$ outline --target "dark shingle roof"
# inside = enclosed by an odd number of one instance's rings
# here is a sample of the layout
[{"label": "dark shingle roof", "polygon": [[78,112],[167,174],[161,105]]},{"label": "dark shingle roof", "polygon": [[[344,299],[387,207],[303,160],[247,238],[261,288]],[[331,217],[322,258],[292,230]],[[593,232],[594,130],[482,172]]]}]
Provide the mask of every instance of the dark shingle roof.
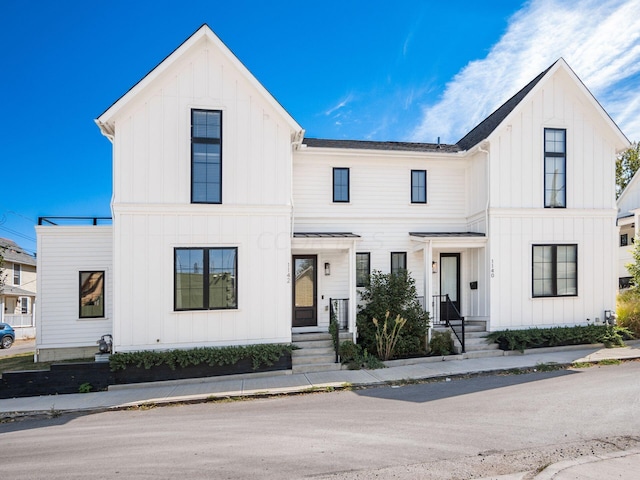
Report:
[{"label": "dark shingle roof", "polygon": [[523,88],[463,137],[456,143],[461,150],[468,150],[489,136],[535,86],[555,64],[555,63],[542,72]]},{"label": "dark shingle roof", "polygon": [[460,150],[457,145],[425,143],[399,142],[366,141],[356,140],[335,140],[311,138],[305,138],[302,143],[310,147],[323,148],[359,149],[372,150],[403,151],[426,152],[433,152],[454,153]]},{"label": "dark shingle roof", "polygon": [[360,236],[349,232],[294,232],[294,238],[360,238]]},{"label": "dark shingle roof", "polygon": [[419,237],[440,237],[449,238],[472,237],[485,237],[485,233],[473,232],[410,232],[409,235]]}]

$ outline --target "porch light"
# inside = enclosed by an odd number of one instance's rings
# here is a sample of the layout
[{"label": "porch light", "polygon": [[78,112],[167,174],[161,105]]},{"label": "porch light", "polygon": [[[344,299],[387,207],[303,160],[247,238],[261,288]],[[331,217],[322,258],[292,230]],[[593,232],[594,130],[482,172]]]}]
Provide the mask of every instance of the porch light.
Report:
[{"label": "porch light", "polygon": [[330,263],[326,262],[324,265],[324,270],[325,276],[329,276],[330,274]]},{"label": "porch light", "polygon": [[435,261],[433,261],[432,264],[432,273],[438,273],[438,263]]}]

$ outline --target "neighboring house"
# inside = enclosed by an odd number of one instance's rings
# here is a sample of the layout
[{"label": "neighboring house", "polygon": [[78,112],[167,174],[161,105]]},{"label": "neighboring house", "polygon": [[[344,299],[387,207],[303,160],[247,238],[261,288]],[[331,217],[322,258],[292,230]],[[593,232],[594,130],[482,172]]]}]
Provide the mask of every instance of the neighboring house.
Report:
[{"label": "neighboring house", "polygon": [[630,287],[632,278],[626,267],[629,264],[634,262],[632,254],[638,232],[638,222],[640,215],[640,174],[636,172],[629,183],[623,191],[617,201],[618,211],[617,221],[618,231],[617,265],[618,269],[618,285],[619,289],[625,289]]},{"label": "neighboring house", "polygon": [[0,252],[4,258],[3,273],[5,282],[4,287],[0,289],[0,322],[7,323],[14,327],[17,339],[31,338],[35,337],[35,328],[36,282],[36,258],[26,252],[13,241],[8,239],[0,238]]},{"label": "neighboring house", "polygon": [[616,243],[615,158],[630,143],[562,58],[558,60],[454,145],[305,138],[304,131],[205,24],[95,120],[101,131],[113,144],[113,226],[37,226],[40,305],[37,344],[42,360],[93,352],[99,335],[113,333],[116,352],[291,341],[293,332],[327,331],[333,298],[339,300],[340,315],[355,338],[358,292],[371,271],[410,270],[426,310],[437,320],[446,294],[466,319],[486,325],[487,330],[583,324],[600,319],[615,306],[617,272],[614,247]]}]

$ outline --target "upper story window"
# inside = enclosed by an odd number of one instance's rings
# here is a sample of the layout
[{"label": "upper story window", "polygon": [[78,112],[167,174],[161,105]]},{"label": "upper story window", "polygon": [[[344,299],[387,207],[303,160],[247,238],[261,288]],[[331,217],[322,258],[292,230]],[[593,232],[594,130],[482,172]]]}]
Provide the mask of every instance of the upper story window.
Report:
[{"label": "upper story window", "polygon": [[620,245],[621,247],[629,245],[628,244],[628,234],[621,234],[620,237]]},{"label": "upper story window", "polygon": [[391,273],[396,274],[407,270],[407,256],[406,252],[391,252]]},{"label": "upper story window", "polygon": [[176,248],[174,264],[174,310],[196,310],[237,309],[237,247],[231,248]]},{"label": "upper story window", "polygon": [[544,172],[545,174],[544,187],[544,204],[545,208],[562,208],[566,207],[566,130],[546,128],[544,131],[545,143]]},{"label": "upper story window", "polygon": [[533,245],[533,297],[577,296],[577,245],[571,244],[569,245]]},{"label": "upper story window", "polygon": [[81,271],[79,274],[79,318],[99,318],[105,316],[104,304],[105,294],[105,271]]},{"label": "upper story window", "polygon": [[333,202],[338,202],[349,203],[349,168],[333,168]]},{"label": "upper story window", "polygon": [[19,264],[14,263],[13,266],[13,285],[17,286],[21,285],[21,265]]},{"label": "upper story window", "polygon": [[411,170],[411,203],[427,203],[426,188],[426,178],[427,174],[426,170]]},{"label": "upper story window", "polygon": [[222,127],[221,123],[222,111],[192,110],[191,117],[191,203],[207,203],[218,204],[222,202],[222,164],[221,151]]},{"label": "upper story window", "polygon": [[356,287],[364,287],[369,284],[370,272],[370,253],[356,253]]}]

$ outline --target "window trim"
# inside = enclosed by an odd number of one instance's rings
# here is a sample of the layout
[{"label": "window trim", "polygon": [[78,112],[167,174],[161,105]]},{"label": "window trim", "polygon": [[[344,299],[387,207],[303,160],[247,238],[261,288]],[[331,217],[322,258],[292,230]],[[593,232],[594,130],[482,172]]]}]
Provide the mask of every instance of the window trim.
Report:
[{"label": "window trim", "polygon": [[[350,167],[333,167],[332,172],[332,193],[333,203],[350,203]],[[346,171],[347,176],[346,183],[346,188],[347,190],[346,195],[346,199],[336,199],[336,180],[335,176],[337,171]]]},{"label": "window trim", "polygon": [[[174,312],[193,311],[209,311],[232,310],[238,310],[239,301],[238,286],[238,247],[231,247],[225,246],[221,247],[215,246],[210,247],[174,247],[173,269],[174,273],[173,295],[174,297]],[[177,303],[178,298],[177,285],[177,277],[178,273],[176,269],[177,257],[178,251],[184,250],[200,250],[203,254],[203,270],[202,274],[203,278],[202,287],[203,303],[201,308],[178,308]],[[209,250],[235,250],[234,261],[234,287],[235,305],[226,307],[208,307],[209,303]]]},{"label": "window trim", "polygon": [[[20,286],[21,284],[21,272],[22,274],[21,264],[15,263],[13,265],[13,285],[16,286]],[[16,279],[17,277],[17,281],[16,283]]]},{"label": "window trim", "polygon": [[[365,287],[368,285],[371,272],[370,252],[356,252],[356,287]],[[358,282],[358,256],[366,256],[366,271],[367,281],[364,283]]]},{"label": "window trim", "polygon": [[[544,181],[543,200],[544,208],[567,208],[567,200],[568,196],[567,191],[567,130],[566,128],[556,128],[551,127],[547,128],[544,128],[543,137],[543,169]],[[564,183],[563,187],[564,193],[564,202],[561,206],[547,204],[546,198],[547,186],[546,158],[548,157],[563,158],[564,162]],[[547,152],[546,145],[546,136],[548,131],[560,131],[564,133],[564,152],[560,153],[556,152]]]},{"label": "window trim", "polygon": [[[190,204],[209,204],[213,205],[222,204],[223,194],[223,120],[223,111],[220,109],[214,109],[192,108],[190,111],[190,121],[191,119],[190,134],[191,175],[190,182]],[[198,201],[194,200],[194,144],[216,144],[220,146],[219,178],[220,178],[219,196],[220,200],[218,201]],[[193,131],[194,127],[194,113],[196,112],[218,113],[220,117],[220,138],[218,139],[206,137],[194,137]],[[199,141],[193,141],[197,139]]]},{"label": "window trim", "polygon": [[626,233],[624,234],[620,234],[620,247],[625,247],[629,245],[628,234]]},{"label": "window trim", "polygon": [[[411,204],[427,204],[427,170],[411,169]],[[414,173],[420,173],[424,174],[424,200],[416,200],[414,196],[414,188],[421,188],[414,185]]]},{"label": "window trim", "polygon": [[[558,244],[532,244],[531,255],[531,290],[532,298],[558,298],[577,297],[579,290],[579,260],[578,243],[560,243]],[[576,293],[574,294],[559,295],[557,285],[557,268],[558,264],[557,259],[557,247],[562,247],[571,246],[575,247],[575,289]],[[536,247],[553,247],[552,254],[552,268],[553,294],[545,295],[535,294],[535,285],[534,252]]]},{"label": "window trim", "polygon": [[[79,272],[78,279],[79,280],[78,301],[78,308],[79,306],[78,314],[80,319],[102,318],[106,318],[106,270],[84,270]],[[102,276],[102,290],[101,294],[102,302],[102,310],[101,315],[82,315],[82,274],[93,274],[95,273],[100,273]]]},{"label": "window trim", "polygon": [[390,257],[390,273],[395,274],[399,273],[399,271],[394,272],[393,267],[393,261],[394,255],[399,255],[403,257],[404,259],[404,271],[408,271],[407,257],[407,253],[406,251],[402,252],[398,251],[400,252],[391,252]]}]

